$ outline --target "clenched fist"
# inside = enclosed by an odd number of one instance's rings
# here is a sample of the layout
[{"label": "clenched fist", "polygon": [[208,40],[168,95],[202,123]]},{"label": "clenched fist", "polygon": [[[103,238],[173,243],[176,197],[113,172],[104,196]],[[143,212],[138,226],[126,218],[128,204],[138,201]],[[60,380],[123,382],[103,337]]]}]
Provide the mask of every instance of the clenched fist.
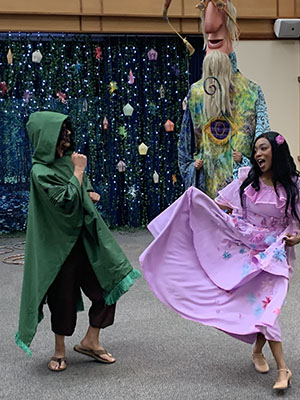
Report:
[{"label": "clenched fist", "polygon": [[79,171],[80,172],[84,172],[85,169],[87,165],[87,158],[85,155],[74,152],[73,151],[72,158],[72,162],[74,166],[74,169]]}]

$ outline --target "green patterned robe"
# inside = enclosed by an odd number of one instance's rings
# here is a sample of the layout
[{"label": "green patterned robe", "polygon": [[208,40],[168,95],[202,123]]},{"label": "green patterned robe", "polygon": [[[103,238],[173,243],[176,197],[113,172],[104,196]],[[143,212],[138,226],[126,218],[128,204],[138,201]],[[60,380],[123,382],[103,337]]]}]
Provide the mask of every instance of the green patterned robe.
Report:
[{"label": "green patterned robe", "polygon": [[[231,181],[240,167],[250,165],[249,159],[254,138],[260,134],[270,129],[265,101],[261,88],[255,83],[244,77],[237,69],[235,54],[231,52],[230,56],[233,67],[233,85],[234,89],[231,93],[233,109],[232,116],[227,118],[221,116],[207,120],[203,112],[203,100],[204,96],[203,79],[192,85],[188,97],[188,105],[184,117],[178,145],[179,155],[179,167],[184,180],[186,188],[192,185],[201,189],[212,198],[216,197],[218,191]],[[194,166],[194,158],[200,158],[204,160],[204,164],[200,172],[196,173]],[[232,155],[233,149],[243,154],[241,163],[235,163]],[[191,136],[194,135],[195,151],[192,155]]]}]

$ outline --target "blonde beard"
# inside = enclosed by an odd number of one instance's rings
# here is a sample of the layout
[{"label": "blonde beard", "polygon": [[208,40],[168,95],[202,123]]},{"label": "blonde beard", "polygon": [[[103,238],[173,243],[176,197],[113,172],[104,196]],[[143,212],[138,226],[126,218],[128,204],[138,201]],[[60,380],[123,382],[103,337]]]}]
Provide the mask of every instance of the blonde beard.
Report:
[{"label": "blonde beard", "polygon": [[[222,114],[222,113],[231,116],[232,114],[232,108],[230,98],[230,92],[233,87],[232,72],[232,65],[228,55],[220,51],[213,51],[209,53],[204,57],[202,78],[205,82],[205,79],[212,76],[218,79],[221,86],[221,93],[218,84],[214,79],[208,79],[206,82],[206,89],[210,92],[213,90],[209,87],[213,85],[216,87],[216,91],[214,95],[209,95],[204,92],[204,101],[203,110],[207,119],[216,118]],[[222,101],[220,101],[220,96],[222,93]]]}]

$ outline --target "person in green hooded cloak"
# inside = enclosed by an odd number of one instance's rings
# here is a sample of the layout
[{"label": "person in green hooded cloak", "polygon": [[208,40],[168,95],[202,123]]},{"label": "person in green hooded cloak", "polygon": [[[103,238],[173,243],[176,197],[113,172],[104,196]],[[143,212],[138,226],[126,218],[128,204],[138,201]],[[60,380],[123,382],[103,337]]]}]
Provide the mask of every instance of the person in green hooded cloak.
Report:
[{"label": "person in green hooded cloak", "polygon": [[65,336],[71,336],[75,328],[77,311],[84,310],[80,287],[92,302],[89,312],[89,326],[86,334],[79,345],[74,345],[74,350],[104,363],[112,363],[116,360],[101,346],[99,338],[100,330],[114,323],[115,305],[122,294],[126,293],[133,284],[135,279],[141,276],[140,272],[132,268],[130,263],[110,232],[93,203],[98,201],[100,197],[93,189],[85,172],[87,161],[86,156],[75,152],[74,135],[68,116],[57,112],[42,111],[31,114],[27,126],[27,131],[34,148],[26,239],[24,271],[21,299],[18,331],[15,338],[17,344],[31,356],[30,345],[35,335],[38,324],[43,317],[43,304],[48,303],[51,314],[51,326],[55,336],[55,352],[48,365],[49,369],[60,372],[66,368],[65,347]]}]

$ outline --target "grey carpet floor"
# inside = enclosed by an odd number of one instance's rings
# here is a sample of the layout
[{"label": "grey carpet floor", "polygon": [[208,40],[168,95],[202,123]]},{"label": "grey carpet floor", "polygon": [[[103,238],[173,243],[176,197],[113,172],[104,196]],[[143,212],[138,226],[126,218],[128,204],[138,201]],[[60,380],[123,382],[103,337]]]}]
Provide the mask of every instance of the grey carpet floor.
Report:
[{"label": "grey carpet floor", "polygon": [[[22,266],[2,263],[7,255],[0,255],[0,328],[1,340],[0,363],[0,399],[11,400],[29,399],[33,400],[100,399],[148,400],[255,399],[262,400],[282,397],[272,393],[272,386],[276,376],[276,368],[269,349],[265,350],[266,357],[270,361],[271,369],[267,375],[256,374],[251,362],[251,346],[234,339],[219,331],[181,318],[158,301],[149,289],[143,278],[118,302],[115,324],[104,330],[101,335],[104,346],[118,359],[114,365],[100,364],[73,351],[72,346],[79,342],[85,332],[88,322],[86,312],[79,312],[76,331],[73,336],[66,340],[68,363],[68,369],[61,373],[52,373],[46,368],[53,351],[53,335],[50,330],[49,312],[45,306],[45,318],[40,324],[31,347],[33,356],[29,358],[14,343],[14,336],[17,326],[22,274]],[[285,399],[300,399],[300,374],[299,370],[300,352],[299,340],[300,290],[300,257],[292,280],[286,303],[280,318],[284,347],[287,361],[293,373],[292,386],[285,395]],[[133,232],[113,232],[116,238],[134,266],[139,268],[138,256],[153,239],[145,229]],[[24,235],[0,236],[0,246],[12,246],[24,242]],[[15,249],[13,254],[21,253],[21,249]],[[88,300],[84,300],[88,308]]]}]

